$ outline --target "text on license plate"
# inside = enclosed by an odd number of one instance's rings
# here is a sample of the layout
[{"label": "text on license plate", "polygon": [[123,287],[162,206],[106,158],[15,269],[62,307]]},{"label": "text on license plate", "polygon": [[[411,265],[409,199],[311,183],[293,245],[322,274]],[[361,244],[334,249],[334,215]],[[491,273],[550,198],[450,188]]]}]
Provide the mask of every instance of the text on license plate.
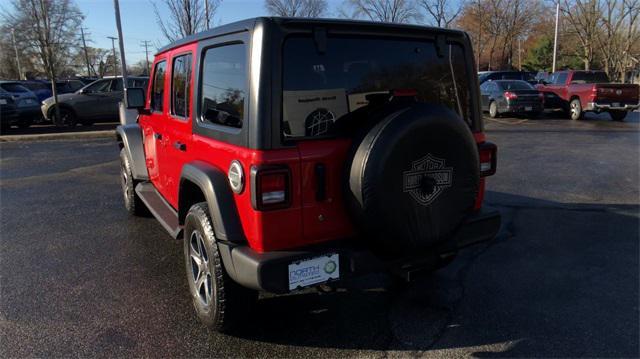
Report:
[{"label": "text on license plate", "polygon": [[532,107],[530,106],[526,106],[525,109],[525,111],[532,111]]},{"label": "text on license plate", "polygon": [[7,104],[7,101],[4,99],[0,99],[0,104],[4,104],[3,105]]},{"label": "text on license plate", "polygon": [[620,107],[620,103],[616,102],[615,102],[610,105],[613,107]]},{"label": "text on license plate", "polygon": [[306,260],[299,261],[289,264],[288,268],[289,280],[289,290],[293,290],[297,288],[308,286],[324,282],[334,279],[339,279],[340,268],[339,267],[339,255],[334,253]]}]

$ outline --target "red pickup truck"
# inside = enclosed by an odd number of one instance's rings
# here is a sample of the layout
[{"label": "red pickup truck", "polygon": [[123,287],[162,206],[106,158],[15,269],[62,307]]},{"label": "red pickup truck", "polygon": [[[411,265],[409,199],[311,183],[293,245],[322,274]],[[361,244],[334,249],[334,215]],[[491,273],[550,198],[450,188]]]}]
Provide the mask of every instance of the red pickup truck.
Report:
[{"label": "red pickup truck", "polygon": [[639,108],[639,86],[635,84],[612,84],[604,71],[560,71],[552,74],[548,80],[536,86],[539,91],[544,94],[545,108],[561,108],[569,114],[572,120],[580,120],[586,111],[600,112],[607,111],[615,121],[622,121],[629,112]]}]

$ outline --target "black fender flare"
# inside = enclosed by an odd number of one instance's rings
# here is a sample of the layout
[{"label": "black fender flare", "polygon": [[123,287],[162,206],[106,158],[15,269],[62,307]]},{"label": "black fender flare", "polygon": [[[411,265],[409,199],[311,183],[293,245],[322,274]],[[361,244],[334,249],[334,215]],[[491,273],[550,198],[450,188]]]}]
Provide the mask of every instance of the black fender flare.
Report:
[{"label": "black fender flare", "polygon": [[246,240],[233,194],[228,182],[226,174],[219,169],[211,165],[201,161],[194,161],[184,165],[181,172],[178,202],[178,213],[179,223],[183,224],[187,213],[189,209],[189,204],[185,202],[187,198],[182,191],[186,188],[185,182],[191,182],[199,188],[206,199],[214,228],[214,232],[217,240],[227,241],[237,243],[246,243]]},{"label": "black fender flare", "polygon": [[116,129],[116,137],[119,143],[120,148],[124,148],[130,158],[132,173],[135,180],[148,180],[149,178],[145,160],[142,131],[138,124],[131,124],[127,125],[119,125]]}]

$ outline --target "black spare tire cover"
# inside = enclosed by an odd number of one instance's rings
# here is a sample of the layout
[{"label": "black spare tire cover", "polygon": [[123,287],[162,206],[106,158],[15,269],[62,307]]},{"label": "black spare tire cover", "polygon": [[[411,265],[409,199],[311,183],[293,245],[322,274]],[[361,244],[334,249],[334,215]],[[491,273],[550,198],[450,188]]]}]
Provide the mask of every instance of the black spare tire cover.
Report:
[{"label": "black spare tire cover", "polygon": [[347,165],[348,182],[347,199],[357,222],[367,234],[366,240],[377,252],[389,255],[408,254],[414,250],[427,248],[450,238],[474,205],[479,185],[479,163],[477,147],[468,125],[455,113],[445,106],[416,103],[388,115],[369,130],[354,143],[354,149]]}]

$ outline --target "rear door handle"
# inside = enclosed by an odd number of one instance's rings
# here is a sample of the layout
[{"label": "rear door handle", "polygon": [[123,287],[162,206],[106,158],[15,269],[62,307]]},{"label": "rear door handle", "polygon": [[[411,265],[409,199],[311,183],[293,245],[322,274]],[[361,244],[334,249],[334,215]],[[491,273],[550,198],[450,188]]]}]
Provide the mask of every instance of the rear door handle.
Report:
[{"label": "rear door handle", "polygon": [[154,133],[154,138],[157,140],[162,140],[162,134],[158,133]]},{"label": "rear door handle", "polygon": [[174,145],[175,148],[181,151],[186,151],[186,144],[183,143],[178,141],[179,142],[175,142]]}]

